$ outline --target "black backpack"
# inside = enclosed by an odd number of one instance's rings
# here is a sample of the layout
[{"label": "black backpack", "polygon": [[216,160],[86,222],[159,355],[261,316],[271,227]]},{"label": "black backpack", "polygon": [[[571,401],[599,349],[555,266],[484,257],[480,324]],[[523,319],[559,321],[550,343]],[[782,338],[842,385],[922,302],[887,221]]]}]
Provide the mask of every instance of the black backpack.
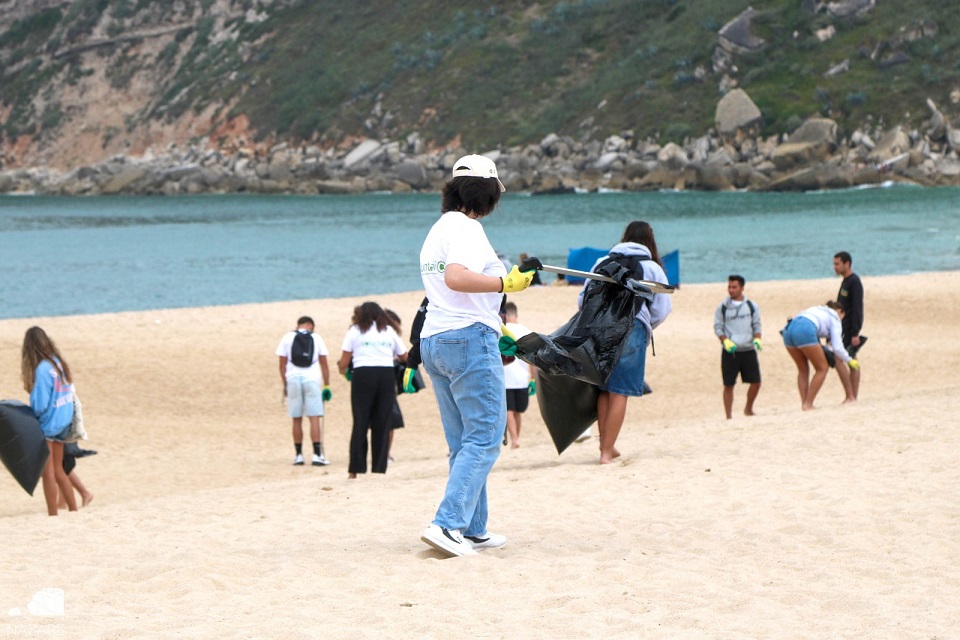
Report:
[{"label": "black backpack", "polygon": [[298,367],[305,368],[310,367],[313,363],[315,343],[311,332],[301,331],[297,331],[291,347],[291,359],[292,364]]}]

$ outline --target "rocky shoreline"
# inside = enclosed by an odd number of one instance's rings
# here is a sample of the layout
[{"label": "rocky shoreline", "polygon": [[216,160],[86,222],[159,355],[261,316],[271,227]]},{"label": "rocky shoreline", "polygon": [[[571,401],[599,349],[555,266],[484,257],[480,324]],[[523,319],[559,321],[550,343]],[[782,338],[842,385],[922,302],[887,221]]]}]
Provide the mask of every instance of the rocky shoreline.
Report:
[{"label": "rocky shoreline", "polygon": [[[932,115],[921,129],[858,130],[840,139],[836,122],[826,118],[810,118],[788,136],[762,138],[758,134],[763,116],[744,91],[734,88],[717,105],[716,128],[701,137],[686,139],[682,145],[635,138],[629,131],[601,140],[581,141],[551,133],[537,144],[479,151],[494,159],[508,191],[544,194],[605,190],[799,191],[844,188],[895,181],[925,186],[960,186],[960,129],[954,129],[931,100],[926,101]],[[202,143],[185,149],[172,148],[138,157],[120,156],[65,172],[42,167],[0,171],[0,193],[26,193],[50,195],[166,195],[212,193],[354,194],[372,192],[434,192],[440,190],[458,156],[477,151],[455,148],[427,151],[416,133],[401,141],[368,139],[336,148],[282,144],[213,150]]]}]

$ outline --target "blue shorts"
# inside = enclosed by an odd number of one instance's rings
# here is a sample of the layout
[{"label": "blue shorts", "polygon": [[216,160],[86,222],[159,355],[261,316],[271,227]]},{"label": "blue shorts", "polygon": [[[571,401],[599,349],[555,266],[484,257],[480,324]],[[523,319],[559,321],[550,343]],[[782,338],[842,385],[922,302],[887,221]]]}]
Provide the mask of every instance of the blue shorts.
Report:
[{"label": "blue shorts", "polygon": [[324,415],[324,407],[322,397],[322,389],[319,381],[300,377],[287,378],[286,382],[288,413],[291,418],[311,417]]},{"label": "blue shorts", "polygon": [[647,327],[639,320],[634,318],[634,325],[629,335],[619,360],[611,376],[605,385],[600,387],[601,390],[627,396],[638,397],[643,395],[645,368],[645,357],[647,346]]},{"label": "blue shorts", "polygon": [[65,442],[71,427],[72,423],[66,425],[60,432],[56,434],[51,436],[44,434],[46,441],[51,442],[59,442],[63,443]]},{"label": "blue shorts", "polygon": [[819,344],[816,326],[810,319],[799,317],[791,320],[782,332],[783,342],[786,347],[802,348]]}]

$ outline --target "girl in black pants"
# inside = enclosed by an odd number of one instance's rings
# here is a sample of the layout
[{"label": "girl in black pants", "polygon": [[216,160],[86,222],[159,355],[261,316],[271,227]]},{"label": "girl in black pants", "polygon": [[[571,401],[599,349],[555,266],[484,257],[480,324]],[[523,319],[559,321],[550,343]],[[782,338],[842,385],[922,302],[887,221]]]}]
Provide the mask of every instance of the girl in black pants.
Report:
[{"label": "girl in black pants", "polygon": [[[348,478],[355,479],[357,473],[367,473],[367,429],[371,430],[371,463],[373,473],[386,473],[389,451],[390,416],[396,399],[396,385],[394,371],[394,358],[406,360],[406,348],[381,307],[373,302],[366,302],[354,309],[352,324],[344,339],[338,369],[352,382],[351,399],[353,417]],[[352,374],[347,373],[352,361]]]}]

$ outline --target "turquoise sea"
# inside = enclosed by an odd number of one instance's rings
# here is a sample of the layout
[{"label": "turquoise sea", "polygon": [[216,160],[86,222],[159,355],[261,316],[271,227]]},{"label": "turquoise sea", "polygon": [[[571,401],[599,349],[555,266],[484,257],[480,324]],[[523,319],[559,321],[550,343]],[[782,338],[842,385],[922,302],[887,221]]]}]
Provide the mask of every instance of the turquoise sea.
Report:
[{"label": "turquoise sea", "polygon": [[[0,196],[0,319],[366,295],[421,289],[417,256],[425,234],[439,214],[439,194],[353,196],[283,196],[217,195],[170,197],[88,197]],[[748,281],[832,277],[832,254],[844,249],[853,254],[855,271],[867,276],[960,269],[960,188],[892,187],[794,194],[742,193],[608,193],[537,197],[506,193],[497,211],[484,222],[491,243],[513,261],[523,250],[549,264],[565,266],[569,248],[613,246],[628,221],[642,218],[653,225],[662,254],[679,248],[682,283],[723,282],[729,273],[742,273]]]}]

